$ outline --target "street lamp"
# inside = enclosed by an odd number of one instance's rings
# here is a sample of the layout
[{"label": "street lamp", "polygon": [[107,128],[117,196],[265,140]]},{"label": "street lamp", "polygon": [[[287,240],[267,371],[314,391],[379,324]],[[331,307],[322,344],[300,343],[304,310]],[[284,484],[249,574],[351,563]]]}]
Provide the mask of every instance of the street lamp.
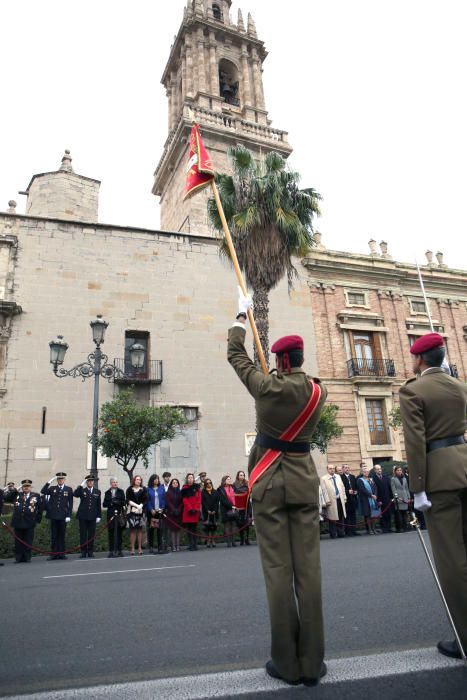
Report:
[{"label": "street lamp", "polygon": [[[109,381],[116,378],[126,378],[125,373],[114,365],[108,363],[108,358],[101,350],[100,346],[104,343],[105,333],[108,323],[98,314],[96,318],[90,322],[93,341],[96,346],[95,351],[89,354],[86,362],[81,363],[67,371],[62,366],[68,346],[61,335],[49,343],[50,351],[50,360],[55,376],[60,378],[70,376],[74,378],[81,377],[83,381],[94,375],[93,421],[92,428],[92,450],[91,473],[97,485],[98,481],[97,464],[97,438],[99,403],[99,380],[101,376]],[[129,349],[131,366],[136,370],[144,368],[145,356],[145,349],[142,345],[135,343]]]}]

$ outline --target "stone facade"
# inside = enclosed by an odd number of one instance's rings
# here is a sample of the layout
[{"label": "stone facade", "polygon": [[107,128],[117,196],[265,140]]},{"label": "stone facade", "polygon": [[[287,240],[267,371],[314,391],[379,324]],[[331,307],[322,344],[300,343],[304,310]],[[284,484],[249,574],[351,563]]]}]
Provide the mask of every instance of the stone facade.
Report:
[{"label": "stone facade", "polygon": [[217,172],[226,172],[230,170],[226,152],[229,147],[242,143],[259,157],[274,149],[286,157],[292,152],[285,132],[272,128],[265,105],[262,77],[262,64],[267,54],[263,42],[258,39],[254,22],[250,14],[245,27],[240,9],[236,25],[230,18],[229,11],[231,3],[227,0],[213,3],[202,0],[188,0],[182,23],[173,45],[162,79],[168,98],[168,135],[162,156],[156,169],[153,193],[160,196],[161,228],[168,231],[214,236],[206,216],[207,191],[182,202],[186,176],[189,136],[193,117],[201,126],[203,140]]},{"label": "stone facade", "polygon": [[[398,392],[402,383],[412,375],[409,346],[418,336],[431,331],[416,266],[393,261],[387,253],[387,244],[382,241],[380,254],[372,239],[369,256],[326,250],[322,245],[303,263],[308,271],[319,374],[329,388],[329,400],[339,405],[339,421],[344,428],[343,436],[331,444],[327,455],[330,462],[348,463],[355,471],[362,460],[371,465],[385,459],[401,459],[405,458],[403,441],[400,431],[389,429],[388,418],[391,410],[398,405]],[[437,253],[437,261],[434,265],[429,250],[427,256],[428,264],[421,268],[430,313],[435,330],[443,335],[446,341],[449,361],[460,378],[465,381],[467,374],[467,292],[465,271],[449,269],[442,263],[442,253]]]},{"label": "stone facade", "polygon": [[[159,446],[150,459],[158,471],[167,468],[180,476],[204,466],[217,482],[225,472],[235,472],[246,467],[245,434],[255,430],[252,402],[226,361],[226,332],[236,314],[236,280],[229,264],[219,258],[217,242],[210,238],[42,218],[0,213],[0,229],[9,233],[0,239],[0,261],[7,260],[2,251],[19,249],[15,258],[14,295],[23,312],[11,318],[0,427],[0,482],[32,476],[37,487],[60,467],[68,473],[70,483],[79,483],[89,467],[88,435],[91,431],[93,380],[55,378],[50,364],[48,342],[60,333],[70,345],[65,362],[67,368],[84,361],[93,348],[89,322],[100,312],[109,323],[103,348],[111,362],[124,356],[125,332],[148,332],[150,360],[163,360],[163,383],[138,382],[139,397],[153,404],[167,403],[198,409],[185,431],[174,443]],[[300,277],[289,299],[285,283],[271,294],[271,338],[302,329],[308,348],[315,346],[305,268],[299,268]],[[112,398],[119,386],[101,379],[101,403]],[[127,478],[112,464],[100,459],[102,478],[116,471],[125,485]],[[307,366],[314,372],[313,356],[307,357]],[[252,351],[251,336],[247,343]]]},{"label": "stone facade", "polygon": [[34,175],[24,194],[27,195],[26,213],[31,216],[64,219],[94,223],[98,221],[98,202],[100,181],[88,177],[75,174],[72,169],[70,151],[66,150],[62,160],[61,166],[58,171]]}]

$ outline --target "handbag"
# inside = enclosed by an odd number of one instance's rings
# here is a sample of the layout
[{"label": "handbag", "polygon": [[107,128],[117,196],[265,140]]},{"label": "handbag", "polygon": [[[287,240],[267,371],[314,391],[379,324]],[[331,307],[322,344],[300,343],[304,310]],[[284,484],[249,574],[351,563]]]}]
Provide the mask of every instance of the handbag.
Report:
[{"label": "handbag", "polygon": [[150,520],[150,528],[159,528],[159,519],[155,517],[151,517]]},{"label": "handbag", "polygon": [[121,528],[125,528],[127,524],[127,520],[125,514],[122,512],[116,516],[117,520],[117,525]]}]

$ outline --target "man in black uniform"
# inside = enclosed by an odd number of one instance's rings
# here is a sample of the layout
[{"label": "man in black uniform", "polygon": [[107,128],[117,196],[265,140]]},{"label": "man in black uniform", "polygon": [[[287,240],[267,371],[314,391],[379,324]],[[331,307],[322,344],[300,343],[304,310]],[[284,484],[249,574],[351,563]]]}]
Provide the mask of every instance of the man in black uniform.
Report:
[{"label": "man in black uniform", "polygon": [[[53,554],[47,558],[50,560],[67,559],[64,553],[65,547],[65,535],[67,522],[70,522],[73,506],[73,490],[65,484],[66,473],[59,472],[47,482],[41,490],[41,493],[46,499],[45,505],[47,517],[51,522],[51,547]],[[57,479],[57,485],[52,486],[52,483]]]},{"label": "man in black uniform", "polygon": [[93,559],[94,539],[96,528],[96,523],[99,523],[101,519],[101,495],[100,490],[94,488],[94,476],[88,475],[74,492],[74,497],[79,498],[80,502],[77,513],[77,517],[79,521],[81,554],[81,558],[89,557]]},{"label": "man in black uniform", "polygon": [[31,560],[31,549],[34,537],[34,531],[36,524],[40,522],[42,517],[42,500],[40,494],[31,491],[32,481],[28,479],[21,480],[22,489],[19,491],[15,489],[8,492],[4,500],[14,504],[12,519],[12,523],[17,539],[15,539],[15,557],[16,563],[29,563]]}]

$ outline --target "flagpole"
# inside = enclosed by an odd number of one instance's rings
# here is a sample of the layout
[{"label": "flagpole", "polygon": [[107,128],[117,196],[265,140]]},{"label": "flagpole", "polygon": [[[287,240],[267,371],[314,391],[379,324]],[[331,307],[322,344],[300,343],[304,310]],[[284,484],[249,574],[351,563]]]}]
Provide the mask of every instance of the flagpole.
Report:
[{"label": "flagpole", "polygon": [[[216,183],[213,178],[211,182],[212,189],[222,224],[230,255],[236,274],[239,285],[244,295],[247,296],[247,290],[239,264],[236,252],[233,243],[230,231],[228,226]],[[258,355],[262,370],[265,375],[269,373],[254,317],[251,308],[248,311],[248,318],[251,326]]]},{"label": "flagpole", "polygon": [[417,258],[415,255],[415,260],[418,273],[419,281],[423,296],[426,310],[428,317],[431,331],[434,332],[434,328],[432,319],[427,299],[424,284]]}]

